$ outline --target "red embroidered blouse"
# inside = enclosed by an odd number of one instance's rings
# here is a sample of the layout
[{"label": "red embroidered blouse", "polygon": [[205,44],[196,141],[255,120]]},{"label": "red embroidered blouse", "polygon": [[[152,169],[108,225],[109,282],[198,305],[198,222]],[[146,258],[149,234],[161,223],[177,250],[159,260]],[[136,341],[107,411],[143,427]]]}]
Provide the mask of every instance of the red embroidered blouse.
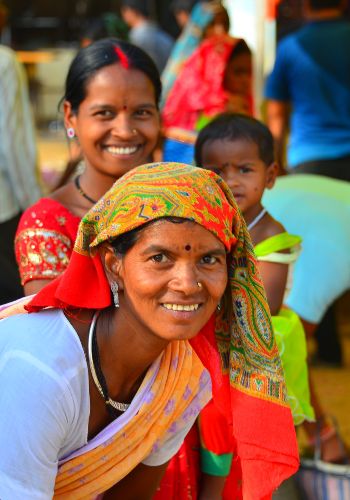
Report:
[{"label": "red embroidered blouse", "polygon": [[60,275],[67,267],[74,244],[80,219],[58,202],[49,198],[42,198],[38,202],[27,209],[22,216],[17,231],[15,241],[15,251],[20,273],[22,285],[32,280],[43,279],[53,279]]}]

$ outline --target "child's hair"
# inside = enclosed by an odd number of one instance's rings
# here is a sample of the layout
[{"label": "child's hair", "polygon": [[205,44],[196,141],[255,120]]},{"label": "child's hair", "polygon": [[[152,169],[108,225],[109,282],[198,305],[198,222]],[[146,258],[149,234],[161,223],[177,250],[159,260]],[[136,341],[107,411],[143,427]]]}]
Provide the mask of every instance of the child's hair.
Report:
[{"label": "child's hair", "polygon": [[257,144],[260,158],[267,166],[274,162],[274,144],[272,135],[269,129],[261,122],[251,117],[245,115],[232,113],[222,113],[201,130],[195,144],[195,164],[200,167],[203,167],[202,154],[204,144],[219,140],[233,141],[243,139]]}]

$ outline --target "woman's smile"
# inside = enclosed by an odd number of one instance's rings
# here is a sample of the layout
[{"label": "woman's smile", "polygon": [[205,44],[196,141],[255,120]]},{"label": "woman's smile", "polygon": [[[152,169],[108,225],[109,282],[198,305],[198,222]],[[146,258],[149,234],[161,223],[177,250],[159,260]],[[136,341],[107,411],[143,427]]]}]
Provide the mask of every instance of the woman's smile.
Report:
[{"label": "woman's smile", "polygon": [[165,340],[193,338],[206,323],[214,312],[224,292],[227,281],[227,271],[225,247],[212,233],[198,224],[185,220],[180,223],[160,219],[141,231],[138,239],[134,245],[119,262],[118,282],[120,287],[120,310],[130,318],[130,322],[137,321],[138,327],[134,331],[150,332],[154,335]]},{"label": "woman's smile", "polygon": [[68,107],[66,113],[70,118],[70,124],[75,129],[84,154],[84,158],[87,168],[91,171],[117,178],[132,168],[148,161],[157,142],[159,131],[159,118],[154,86],[147,76],[139,70],[123,68],[120,64],[116,63],[103,68],[89,81],[85,98],[80,105],[77,114],[72,114]]}]

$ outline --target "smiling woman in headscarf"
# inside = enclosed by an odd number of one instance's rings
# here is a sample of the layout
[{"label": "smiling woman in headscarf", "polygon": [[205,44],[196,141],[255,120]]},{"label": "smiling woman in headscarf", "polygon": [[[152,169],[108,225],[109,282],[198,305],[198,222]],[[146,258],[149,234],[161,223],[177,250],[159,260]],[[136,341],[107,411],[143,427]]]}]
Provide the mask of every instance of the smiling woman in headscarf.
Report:
[{"label": "smiling woman in headscarf", "polygon": [[35,314],[10,316],[0,323],[0,450],[0,489],[0,497],[40,498],[87,499],[105,493],[104,498],[150,498],[170,457],[174,455],[199,412],[210,397],[210,373],[213,399],[230,423],[241,465],[244,499],[267,499],[276,487],[298,468],[298,457],[292,417],[286,401],[283,373],[271,326],[269,312],[247,229],[228,187],[215,173],[181,164],[164,163],[139,167],[123,176],[83,218],[70,262],[65,272],[39,292],[25,308]]}]

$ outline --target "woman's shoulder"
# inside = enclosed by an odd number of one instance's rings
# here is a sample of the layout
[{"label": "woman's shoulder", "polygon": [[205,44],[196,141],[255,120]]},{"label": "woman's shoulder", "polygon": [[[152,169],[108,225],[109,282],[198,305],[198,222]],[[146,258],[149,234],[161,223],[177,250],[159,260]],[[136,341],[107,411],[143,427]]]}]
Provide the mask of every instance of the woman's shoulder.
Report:
[{"label": "woman's shoulder", "polygon": [[49,197],[45,197],[38,200],[36,203],[25,210],[21,217],[17,231],[17,235],[26,230],[36,230],[43,231],[46,229],[56,230],[61,233],[66,234],[70,234],[72,231],[76,233],[80,218],[75,215],[67,208],[57,200]]},{"label": "woman's shoulder", "polygon": [[84,354],[78,337],[62,311],[57,309],[50,309],[30,314],[26,313],[13,315],[0,321],[0,349],[2,356],[6,352],[11,352],[23,362],[31,364],[40,370],[45,372],[55,379],[55,374],[65,378],[64,374],[71,374],[73,368],[84,362]]},{"label": "woman's shoulder", "polygon": [[62,273],[67,267],[73,248],[78,229],[80,218],[71,213],[68,209],[56,200],[49,198],[42,198],[35,204],[27,209],[23,214],[16,232],[15,243],[15,253],[23,286],[29,281],[41,279],[53,279]]}]

